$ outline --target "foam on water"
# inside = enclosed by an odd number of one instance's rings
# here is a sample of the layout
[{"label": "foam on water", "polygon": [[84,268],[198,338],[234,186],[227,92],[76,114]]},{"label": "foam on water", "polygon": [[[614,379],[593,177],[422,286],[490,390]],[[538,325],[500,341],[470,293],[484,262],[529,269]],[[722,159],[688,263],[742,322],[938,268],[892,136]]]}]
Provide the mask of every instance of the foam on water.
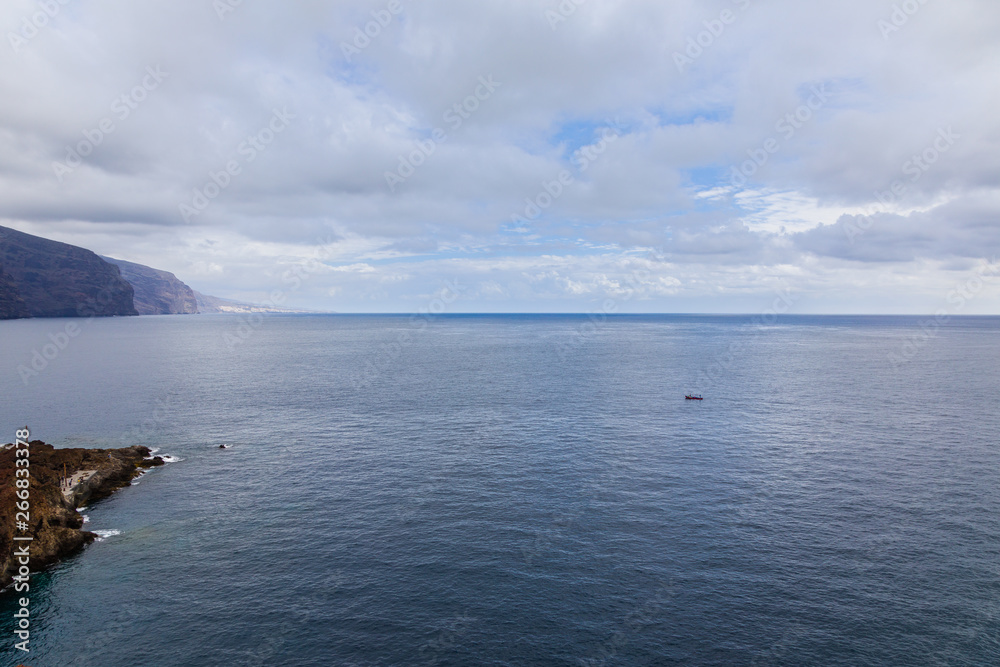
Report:
[{"label": "foam on water", "polygon": [[104,530],[95,530],[93,531],[98,537],[96,541],[104,541],[108,538],[122,534],[120,530],[112,529],[106,529]]}]

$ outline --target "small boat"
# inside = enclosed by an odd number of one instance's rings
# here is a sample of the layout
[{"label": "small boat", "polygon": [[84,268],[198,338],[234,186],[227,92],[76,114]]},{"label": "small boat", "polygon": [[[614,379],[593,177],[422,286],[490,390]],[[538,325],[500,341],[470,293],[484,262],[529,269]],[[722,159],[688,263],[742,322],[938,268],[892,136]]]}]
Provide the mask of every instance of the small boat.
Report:
[{"label": "small boat", "polygon": [[702,396],[700,395],[687,394],[685,397],[686,400],[704,400]]}]

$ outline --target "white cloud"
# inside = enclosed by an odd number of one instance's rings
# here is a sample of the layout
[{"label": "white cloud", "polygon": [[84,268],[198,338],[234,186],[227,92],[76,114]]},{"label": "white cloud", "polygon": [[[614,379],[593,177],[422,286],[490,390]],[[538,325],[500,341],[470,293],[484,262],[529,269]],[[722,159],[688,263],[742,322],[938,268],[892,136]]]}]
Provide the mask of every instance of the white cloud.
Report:
[{"label": "white cloud", "polygon": [[[990,0],[927,3],[904,27],[885,38],[878,25],[892,6],[860,0],[820,4],[785,0],[752,3],[681,73],[674,56],[730,3],[590,0],[553,30],[543,11],[557,2],[440,0],[410,4],[348,62],[341,49],[384,3],[364,0],[278,4],[243,3],[221,21],[209,2],[157,0],[131,4],[93,0],[68,4],[30,39],[0,51],[0,224],[173,271],[200,290],[247,300],[275,288],[285,271],[322,253],[324,264],[291,298],[299,306],[337,310],[414,310],[448,278],[469,282],[460,307],[469,310],[581,310],[602,298],[620,298],[629,275],[636,284],[625,307],[671,310],[749,310],[780,281],[803,292],[815,309],[884,310],[901,304],[900,293],[931,295],[952,278],[948,262],[1000,254],[996,181],[1000,126],[994,111],[1000,104],[1000,6]],[[394,192],[384,176],[434,137],[436,127],[446,134]],[[0,7],[1,32],[16,34],[38,7],[32,0],[13,0]],[[204,210],[186,222],[178,207],[214,179],[228,180]],[[240,150],[265,129],[276,108],[295,117],[261,149]],[[933,149],[942,128],[951,128],[957,139],[913,179],[913,161]],[[501,84],[454,122],[454,106],[474,96],[483,76]],[[818,85],[830,94],[789,132],[786,118],[808,104]],[[862,214],[876,223],[851,242],[845,229]],[[89,153],[67,174],[53,166],[78,149]],[[168,75],[134,99],[151,66]],[[733,184],[732,168],[757,160],[745,183]],[[648,265],[648,281],[634,275],[651,248],[663,258]],[[877,201],[897,180],[906,187],[889,205]],[[615,139],[599,144],[601,129],[616,127]],[[236,159],[239,174],[219,176]],[[114,131],[96,133],[108,118]]]},{"label": "white cloud", "polygon": [[358,263],[356,264],[330,267],[332,271],[339,272],[362,273],[375,273],[376,269],[371,265],[364,263]]}]

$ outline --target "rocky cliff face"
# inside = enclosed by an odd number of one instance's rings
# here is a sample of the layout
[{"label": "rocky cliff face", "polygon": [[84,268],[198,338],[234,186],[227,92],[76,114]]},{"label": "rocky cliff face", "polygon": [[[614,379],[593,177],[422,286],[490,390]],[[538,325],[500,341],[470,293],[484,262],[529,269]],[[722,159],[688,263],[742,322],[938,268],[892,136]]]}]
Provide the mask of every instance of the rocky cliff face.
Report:
[{"label": "rocky cliff face", "polygon": [[122,276],[117,266],[109,264],[89,250],[22,233],[8,228],[0,227],[0,320],[18,317],[58,317],[138,315],[133,303],[133,288]]},{"label": "rocky cliff face", "polygon": [[[16,530],[16,522],[15,453],[13,448],[0,451],[0,588],[9,585],[18,567],[14,551],[25,543],[12,540],[15,535],[33,537],[29,548],[31,572],[35,572],[77,551],[98,536],[82,529],[83,520],[75,507],[107,497],[115,490],[129,484],[142,468],[163,462],[145,458],[150,455],[148,448],[140,446],[118,449],[87,450],[83,449],[56,449],[36,439],[30,443],[29,530]],[[77,487],[71,496],[65,497],[59,484],[65,468],[68,474],[83,470],[96,470],[95,474]]]},{"label": "rocky cliff face", "polygon": [[140,315],[163,314],[193,314],[199,312],[198,304],[194,291],[187,285],[179,280],[172,273],[129,262],[108,257],[101,258],[119,267],[123,278],[131,284],[134,290],[134,306]]},{"label": "rocky cliff face", "polygon": [[30,314],[12,277],[4,272],[0,271],[0,320],[5,319],[12,319],[29,317]]},{"label": "rocky cliff face", "polygon": [[238,313],[242,314],[257,313],[270,313],[303,314],[313,312],[299,309],[285,308],[272,305],[262,305],[219,298],[194,291],[197,301],[199,313]]}]

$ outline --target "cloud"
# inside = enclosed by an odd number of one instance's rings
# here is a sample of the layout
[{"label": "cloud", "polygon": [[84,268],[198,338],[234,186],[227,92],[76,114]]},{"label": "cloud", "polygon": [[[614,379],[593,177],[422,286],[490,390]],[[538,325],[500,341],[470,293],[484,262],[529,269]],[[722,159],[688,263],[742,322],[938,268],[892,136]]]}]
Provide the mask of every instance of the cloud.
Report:
[{"label": "cloud", "polygon": [[947,260],[953,258],[973,259],[994,257],[1000,253],[1000,227],[997,214],[1000,201],[998,193],[991,191],[971,194],[925,210],[915,211],[905,215],[883,212],[866,215],[845,215],[834,224],[817,227],[796,236],[795,242],[798,247],[817,255],[868,262],[909,262],[925,259]]},{"label": "cloud", "polygon": [[[381,0],[238,5],[220,15],[209,2],[155,0],[129,5],[103,0],[67,3],[41,26],[32,24],[40,6],[30,0],[11,0],[0,9],[6,44],[0,53],[0,203],[5,225],[173,271],[202,290],[243,299],[273,289],[285,269],[327,248],[329,266],[290,298],[299,306],[337,310],[413,310],[447,278],[469,282],[460,307],[470,309],[577,310],[618,295],[636,257],[662,257],[627,308],[750,310],[781,281],[810,295],[809,307],[838,309],[851,302],[876,311],[899,304],[897,285],[930,296],[951,279],[950,262],[986,256],[997,251],[1000,73],[1000,6],[987,0],[928,3],[887,34],[894,6],[860,0],[820,4],[789,0],[696,2],[590,0],[552,22],[558,1],[401,2],[398,13]],[[875,275],[911,276],[871,290]],[[275,132],[275,113],[288,114],[287,126]],[[386,175],[411,171],[392,189]],[[885,203],[896,182],[905,187]],[[954,138],[943,151],[942,131]],[[678,53],[692,61],[678,68]]]}]

